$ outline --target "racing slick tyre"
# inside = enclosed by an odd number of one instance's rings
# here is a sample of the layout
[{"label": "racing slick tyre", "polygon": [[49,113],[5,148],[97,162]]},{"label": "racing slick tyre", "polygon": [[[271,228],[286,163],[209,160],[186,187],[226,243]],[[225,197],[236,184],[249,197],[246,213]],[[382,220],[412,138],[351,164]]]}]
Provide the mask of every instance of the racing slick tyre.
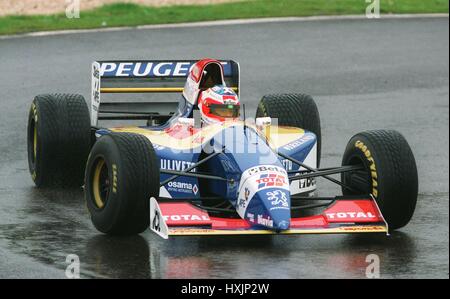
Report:
[{"label": "racing slick tyre", "polygon": [[142,135],[127,133],[112,133],[100,138],[94,145],[88,159],[85,175],[85,196],[87,207],[94,225],[101,232],[113,235],[132,235],[141,233],[149,227],[150,217],[150,197],[159,197],[160,177],[159,163],[152,144],[149,139]]},{"label": "racing slick tyre", "polygon": [[346,187],[342,187],[343,195],[372,194],[376,201],[390,229],[397,229],[406,225],[411,219],[415,209],[418,193],[418,177],[415,159],[409,145],[404,137],[398,131],[377,130],[372,131],[367,131],[357,134],[351,138],[345,150],[342,162],[342,166],[363,164],[363,169],[359,171],[343,173],[342,178],[343,183],[354,190],[350,191]]},{"label": "racing slick tyre", "polygon": [[321,154],[321,131],[320,116],[316,104],[311,96],[303,94],[273,94],[271,95],[266,95],[261,99],[256,112],[256,117],[265,117],[278,118],[278,125],[283,126],[287,126],[298,127],[314,133],[317,138],[317,168],[320,164]]},{"label": "racing slick tyre", "polygon": [[89,111],[83,96],[72,94],[48,94],[36,96],[32,103],[28,118],[27,139],[28,161],[30,173],[34,182],[37,187],[80,187],[83,183],[85,166],[91,145],[90,120]]}]

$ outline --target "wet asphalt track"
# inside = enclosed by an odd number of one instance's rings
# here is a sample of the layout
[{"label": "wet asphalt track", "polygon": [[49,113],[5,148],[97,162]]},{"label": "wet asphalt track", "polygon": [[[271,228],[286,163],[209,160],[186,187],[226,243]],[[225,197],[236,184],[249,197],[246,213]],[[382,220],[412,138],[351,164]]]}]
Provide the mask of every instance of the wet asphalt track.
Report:
[{"label": "wet asphalt track", "polygon": [[[81,259],[81,277],[173,278],[365,278],[366,255],[374,253],[381,257],[381,277],[388,278],[449,277],[449,102],[449,59],[448,18],[435,19],[385,20],[374,21],[366,20],[278,23],[178,29],[136,30],[0,40],[0,278],[64,278],[66,254],[77,254]],[[302,92],[314,95],[321,113],[323,129],[323,166],[338,165],[346,143],[351,136],[361,130],[379,128],[396,129],[403,133],[409,141],[417,160],[420,179],[420,193],[416,214],[408,226],[390,236],[306,236],[183,238],[163,241],[149,233],[130,238],[113,238],[99,234],[91,224],[84,206],[82,191],[42,191],[34,188],[27,169],[26,152],[26,122],[29,105],[34,95],[49,92],[74,92],[89,96],[90,80],[90,62],[96,59],[168,59],[195,58],[205,56],[231,58],[240,61],[242,69],[242,99],[247,105],[248,113],[254,113],[259,98],[267,92]],[[322,181],[319,185],[321,195],[337,193],[337,188]]]}]

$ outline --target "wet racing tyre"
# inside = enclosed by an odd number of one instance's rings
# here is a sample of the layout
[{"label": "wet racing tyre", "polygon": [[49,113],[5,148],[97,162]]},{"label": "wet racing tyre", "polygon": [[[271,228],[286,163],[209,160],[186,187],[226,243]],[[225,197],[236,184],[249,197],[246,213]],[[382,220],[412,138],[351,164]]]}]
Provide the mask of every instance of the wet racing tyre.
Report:
[{"label": "wet racing tyre", "polygon": [[127,133],[111,133],[100,138],[93,146],[87,163],[85,177],[85,196],[87,207],[94,225],[100,232],[113,235],[132,235],[141,233],[148,228],[150,220],[150,197],[159,197],[160,179],[159,162],[149,139],[142,135]]},{"label": "wet racing tyre", "polygon": [[37,187],[79,187],[83,185],[85,167],[91,144],[90,121],[89,111],[83,96],[72,94],[48,94],[36,96],[33,100],[29,114],[27,132],[27,144],[29,169],[33,180]]},{"label": "wet racing tyre", "polygon": [[311,96],[303,94],[273,94],[271,95],[266,95],[261,99],[256,112],[256,117],[269,117],[278,119],[278,125],[283,126],[289,126],[301,128],[314,133],[317,138],[317,168],[320,164],[321,154],[321,131],[320,116],[316,104]]},{"label": "wet racing tyre", "polygon": [[350,191],[345,188],[343,190],[343,195],[372,194],[376,200],[385,219],[389,225],[389,229],[397,229],[406,225],[412,217],[415,209],[418,193],[418,177],[415,159],[409,145],[404,137],[398,131],[377,130],[359,133],[352,137],[347,146],[342,161],[342,165],[363,165],[363,170],[345,173],[342,174],[342,182],[355,190]]}]

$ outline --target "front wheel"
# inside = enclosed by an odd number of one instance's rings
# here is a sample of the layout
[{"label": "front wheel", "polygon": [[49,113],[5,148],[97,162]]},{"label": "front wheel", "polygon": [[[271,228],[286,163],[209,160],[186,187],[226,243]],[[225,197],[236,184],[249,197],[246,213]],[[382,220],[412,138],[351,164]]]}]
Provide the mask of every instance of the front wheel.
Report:
[{"label": "front wheel", "polygon": [[372,194],[376,200],[385,219],[391,229],[397,229],[407,225],[413,215],[416,206],[418,191],[418,177],[415,159],[409,145],[404,137],[398,131],[376,130],[359,133],[352,137],[345,150],[342,162],[342,166],[351,165],[363,165],[363,170],[352,172],[342,174],[342,180],[344,184],[352,188],[352,192],[343,187],[343,195]]},{"label": "front wheel", "polygon": [[150,219],[150,197],[158,198],[160,181],[159,164],[151,142],[145,136],[127,133],[113,133],[102,137],[95,143],[89,156],[85,176],[85,195],[87,206],[94,226],[103,233],[117,235],[132,235],[141,233],[148,228]]}]

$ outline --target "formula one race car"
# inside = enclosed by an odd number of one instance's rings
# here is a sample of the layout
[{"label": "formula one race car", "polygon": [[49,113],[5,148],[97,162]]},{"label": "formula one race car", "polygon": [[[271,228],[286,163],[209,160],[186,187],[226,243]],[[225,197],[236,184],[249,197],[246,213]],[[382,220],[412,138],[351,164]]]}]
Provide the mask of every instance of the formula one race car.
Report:
[{"label": "formula one race car", "polygon": [[[315,103],[310,96],[301,94],[281,94],[264,96],[258,106],[255,119],[245,120],[245,107],[239,103],[240,83],[238,62],[205,59],[198,61],[124,61],[94,62],[92,66],[91,112],[81,95],[51,94],[36,96],[32,104],[28,124],[28,156],[30,172],[37,187],[84,186],[86,202],[93,224],[102,233],[127,235],[141,233],[149,227],[160,236],[197,235],[286,234],[387,232],[407,225],[414,213],[418,190],[418,179],[415,160],[409,145],[399,132],[385,130],[367,131],[354,135],[347,144],[340,167],[320,168],[321,134],[319,114]],[[103,94],[164,93],[182,92],[179,102],[157,101],[148,98],[132,101],[104,100]],[[341,186],[343,195],[329,197],[316,197],[315,192],[318,176]],[[121,121],[122,126],[100,127],[98,121]],[[129,120],[145,122],[142,126],[123,126]],[[340,179],[331,176],[340,174]]]}]

